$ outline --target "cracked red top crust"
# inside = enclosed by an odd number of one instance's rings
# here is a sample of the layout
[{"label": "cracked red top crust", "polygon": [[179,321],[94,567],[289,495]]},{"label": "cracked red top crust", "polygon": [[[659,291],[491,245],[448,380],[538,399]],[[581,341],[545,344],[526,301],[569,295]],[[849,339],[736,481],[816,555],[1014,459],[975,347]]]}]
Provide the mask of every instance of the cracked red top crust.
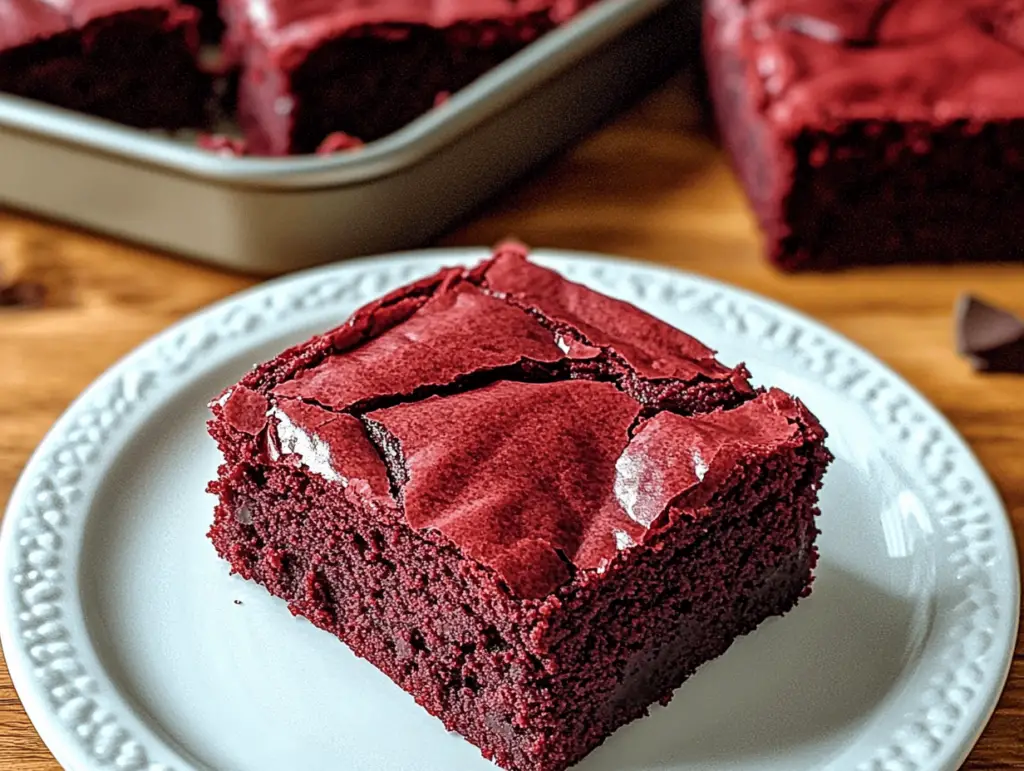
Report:
[{"label": "cracked red top crust", "polygon": [[593,346],[606,349],[624,360],[638,375],[648,378],[692,380],[698,377],[713,379],[727,377],[731,371],[714,358],[714,352],[694,338],[629,304],[598,293],[527,260],[524,252],[509,247],[498,255],[482,272],[484,283],[487,288],[547,318],[555,328],[566,333],[560,336],[564,348],[567,339],[573,345],[567,352],[572,358],[587,358],[593,354]]},{"label": "cracked red top crust", "polygon": [[392,395],[410,395],[420,388],[449,384],[461,377],[526,361],[552,363],[564,357],[551,334],[526,312],[484,293],[474,285],[463,282],[433,296],[408,319],[356,347],[332,356],[275,388],[274,395],[309,399],[331,409],[342,410],[377,397]]},{"label": "cracked red top crust", "polygon": [[[470,557],[493,569],[519,598],[543,598],[580,571],[605,571],[616,557],[674,522],[683,503],[688,516],[700,517],[701,509],[741,459],[805,443],[805,430],[818,424],[799,402],[777,390],[755,394],[738,369],[725,368],[700,342],[627,304],[596,293],[529,262],[519,248],[507,247],[473,271],[446,270],[362,308],[340,327],[290,351],[251,374],[214,403],[214,414],[251,440],[270,461],[300,465],[370,504],[401,507],[411,528],[437,530]],[[644,383],[649,379],[705,389],[710,383],[727,394],[726,408],[681,415],[643,401]]]},{"label": "cracked red top crust", "polygon": [[743,51],[765,112],[779,125],[795,130],[827,120],[885,120],[930,122],[963,119],[981,121],[1022,116],[1019,87],[1024,78],[1024,2],[1013,0],[712,0],[708,8],[718,28],[718,39]]}]

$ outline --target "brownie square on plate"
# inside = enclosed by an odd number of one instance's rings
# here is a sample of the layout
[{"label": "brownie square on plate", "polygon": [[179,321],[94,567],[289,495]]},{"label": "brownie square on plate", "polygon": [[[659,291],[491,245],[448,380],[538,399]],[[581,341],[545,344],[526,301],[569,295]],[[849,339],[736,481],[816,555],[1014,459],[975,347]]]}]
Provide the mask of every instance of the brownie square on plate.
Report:
[{"label": "brownie square on plate", "polygon": [[199,44],[196,9],[169,0],[1,0],[0,5],[0,90],[138,127],[174,129],[202,124],[210,80],[200,72],[196,57]]},{"label": "brownie square on plate", "polygon": [[328,135],[339,131],[368,143],[398,129],[425,112],[450,93],[460,89],[578,10],[585,0],[418,0],[386,0],[370,3],[351,0],[299,2],[288,0],[223,0],[222,11],[228,27],[226,47],[242,66],[238,100],[239,118],[252,153],[276,155],[313,152]]},{"label": "brownie square on plate", "polygon": [[769,257],[784,269],[823,268],[907,261],[1024,260],[1024,229],[1020,224],[1024,186],[1024,104],[1019,97],[1024,76],[1024,6],[1017,0],[708,0],[705,17],[705,49],[712,91],[723,137],[764,233]]},{"label": "brownie square on plate", "polygon": [[559,771],[581,759],[618,727],[645,714],[652,702],[665,701],[700,664],[723,653],[735,638],[794,605],[813,580],[818,490],[828,461],[824,429],[799,401],[781,391],[751,388],[743,367],[728,369],[699,341],[627,304],[593,292],[527,260],[522,248],[508,244],[476,269],[446,269],[363,307],[340,326],[258,367],[214,401],[210,429],[225,457],[211,490],[220,497],[210,538],[235,571],[288,601],[291,610],[337,636],[500,766],[517,771]]}]

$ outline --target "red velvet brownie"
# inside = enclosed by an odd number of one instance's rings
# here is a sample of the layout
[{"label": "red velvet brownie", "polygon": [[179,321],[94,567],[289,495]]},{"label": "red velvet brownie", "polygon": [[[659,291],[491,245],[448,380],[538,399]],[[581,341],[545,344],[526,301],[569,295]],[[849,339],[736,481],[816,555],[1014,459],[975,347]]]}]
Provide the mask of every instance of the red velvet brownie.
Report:
[{"label": "red velvet brownie", "polygon": [[222,13],[228,26],[226,47],[242,68],[238,99],[238,118],[254,154],[312,153],[331,132],[343,132],[368,142],[389,134],[432,108],[439,94],[457,91],[573,13],[587,0],[377,0],[371,3],[348,0],[222,0]]},{"label": "red velvet brownie", "polygon": [[645,714],[652,702],[664,702],[695,669],[770,616],[784,613],[809,590],[814,565],[818,490],[829,456],[822,427],[799,401],[781,391],[753,389],[743,368],[727,369],[700,342],[625,303],[608,298],[527,261],[522,251],[510,245],[473,270],[447,269],[363,307],[341,325],[259,366],[214,402],[210,429],[225,457],[211,490],[220,498],[209,537],[234,571],[287,601],[291,610],[336,635],[499,765],[514,771],[559,771],[580,760],[618,727]]},{"label": "red velvet brownie", "polygon": [[196,61],[198,46],[197,11],[174,0],[1,0],[0,5],[0,90],[143,128],[178,128],[198,125],[203,121],[208,84]]},{"label": "red velvet brownie", "polygon": [[904,261],[1017,260],[1024,258],[1024,231],[1019,224],[1024,198],[1024,110],[1019,95],[1024,76],[1024,4],[1012,0],[706,0],[705,49],[712,92],[723,137],[765,235],[769,257],[784,269],[819,268]]}]

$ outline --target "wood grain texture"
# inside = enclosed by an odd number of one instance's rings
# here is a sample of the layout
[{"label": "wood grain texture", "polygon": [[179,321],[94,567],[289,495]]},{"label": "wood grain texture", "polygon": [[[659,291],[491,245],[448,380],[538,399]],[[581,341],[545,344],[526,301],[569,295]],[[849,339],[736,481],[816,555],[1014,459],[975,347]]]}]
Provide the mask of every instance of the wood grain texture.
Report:
[{"label": "wood grain texture", "polygon": [[[731,173],[712,140],[702,133],[683,78],[668,82],[654,95],[439,241],[446,245],[486,245],[512,234],[536,246],[607,252],[701,273],[772,297],[812,315],[878,355],[931,399],[966,437],[998,485],[1012,517],[1018,544],[1024,530],[1024,377],[976,375],[953,353],[951,310],[957,294],[968,289],[1024,315],[1024,266],[873,269],[829,275],[785,276],[774,271],[760,258],[757,233]],[[185,314],[256,282],[252,279],[181,261],[0,211],[0,263],[6,275],[42,281],[49,291],[47,306],[39,310],[0,310],[0,499],[5,501],[26,459],[57,416],[84,387],[123,354]],[[1024,661],[1020,644],[1000,707],[964,768],[973,771],[1024,768]],[[5,669],[0,662],[0,769],[52,771],[58,768],[24,714]]]}]

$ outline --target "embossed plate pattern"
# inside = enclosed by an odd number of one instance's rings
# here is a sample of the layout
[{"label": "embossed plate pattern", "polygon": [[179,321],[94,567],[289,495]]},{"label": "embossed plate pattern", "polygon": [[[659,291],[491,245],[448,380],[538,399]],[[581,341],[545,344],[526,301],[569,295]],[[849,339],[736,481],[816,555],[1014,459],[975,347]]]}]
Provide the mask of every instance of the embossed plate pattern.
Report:
[{"label": "embossed plate pattern", "polygon": [[[0,635],[14,682],[38,731],[61,763],[79,771],[189,771],[193,769],[419,771],[490,768],[466,742],[446,732],[388,680],[329,636],[290,616],[283,604],[227,572],[204,537],[213,503],[203,490],[219,459],[204,431],[205,401],[257,361],[343,319],[355,306],[442,264],[475,261],[483,251],[434,251],[354,262],[280,279],[228,300],[172,327],[111,368],[72,405],[37,449],[11,497],[0,536]],[[829,446],[838,457],[823,486],[819,571],[813,595],[784,618],[771,620],[691,678],[670,705],[621,730],[579,766],[582,771],[732,769],[739,771],[946,771],[959,767],[995,705],[1009,665],[1018,619],[1018,567],[1006,514],[984,471],[948,423],[907,384],[862,350],[812,321],[769,301],[704,279],[609,258],[548,252],[538,259],[595,288],[628,300],[707,341],[729,363],[745,359],[757,380],[778,385],[802,397],[830,431]]]}]

